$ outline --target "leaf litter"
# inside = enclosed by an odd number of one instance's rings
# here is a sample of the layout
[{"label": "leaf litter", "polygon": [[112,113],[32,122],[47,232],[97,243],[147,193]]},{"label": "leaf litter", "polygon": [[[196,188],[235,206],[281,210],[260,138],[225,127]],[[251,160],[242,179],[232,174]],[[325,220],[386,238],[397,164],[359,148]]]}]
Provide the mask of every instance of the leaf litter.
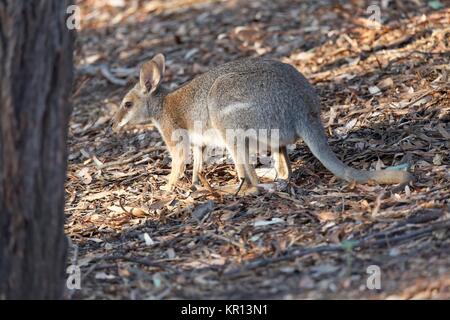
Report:
[{"label": "leaf litter", "polygon": [[[69,129],[69,163],[66,187],[66,233],[77,246],[83,276],[82,289],[71,294],[71,298],[98,299],[185,299],[278,298],[287,299],[342,298],[405,299],[450,298],[450,222],[449,206],[450,82],[450,10],[443,1],[382,1],[382,23],[373,24],[365,12],[371,1],[336,2],[332,1],[227,1],[181,0],[156,1],[80,0],[84,20],[76,42],[76,78],[73,97],[74,108]],[[343,161],[361,169],[413,170],[417,180],[409,186],[388,186],[348,184],[333,177],[311,154],[301,140],[289,149],[294,172],[290,183],[272,183],[268,176],[262,179],[269,187],[259,196],[222,195],[215,192],[220,186],[238,183],[233,166],[227,163],[209,164],[202,179],[209,187],[194,191],[190,185],[190,166],[172,195],[159,190],[170,170],[170,157],[157,130],[149,124],[137,125],[115,135],[110,128],[110,121],[128,87],[137,80],[137,65],[162,51],[167,57],[166,85],[175,87],[216,65],[242,57],[259,56],[274,58],[294,65],[314,84],[322,102],[322,113],[331,146]],[[367,290],[367,270],[369,265],[378,265],[382,272],[382,290]]]}]

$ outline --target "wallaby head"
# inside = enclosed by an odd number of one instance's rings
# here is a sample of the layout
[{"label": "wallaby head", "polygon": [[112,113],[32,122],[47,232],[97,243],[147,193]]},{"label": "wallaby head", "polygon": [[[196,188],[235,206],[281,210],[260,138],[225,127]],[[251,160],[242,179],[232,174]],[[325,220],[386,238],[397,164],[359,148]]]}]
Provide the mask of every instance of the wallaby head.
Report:
[{"label": "wallaby head", "polygon": [[165,59],[163,54],[157,54],[154,58],[144,63],[141,67],[140,72],[139,81],[125,96],[122,101],[113,121],[113,129],[116,130],[121,128],[128,124],[134,124],[149,120],[158,116],[161,110],[162,97],[161,96],[161,87],[160,85],[165,72]]}]

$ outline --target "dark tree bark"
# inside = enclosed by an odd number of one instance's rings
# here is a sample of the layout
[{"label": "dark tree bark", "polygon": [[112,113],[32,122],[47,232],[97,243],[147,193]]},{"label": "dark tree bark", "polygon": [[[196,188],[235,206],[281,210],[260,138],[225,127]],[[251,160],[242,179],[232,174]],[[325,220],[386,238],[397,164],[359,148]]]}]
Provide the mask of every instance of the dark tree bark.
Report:
[{"label": "dark tree bark", "polygon": [[71,110],[68,101],[72,86],[73,54],[73,36],[66,26],[66,11],[69,0],[0,0],[0,299],[54,299],[61,298],[64,290],[67,240],[64,234],[64,186],[66,174],[66,142],[68,122]]}]

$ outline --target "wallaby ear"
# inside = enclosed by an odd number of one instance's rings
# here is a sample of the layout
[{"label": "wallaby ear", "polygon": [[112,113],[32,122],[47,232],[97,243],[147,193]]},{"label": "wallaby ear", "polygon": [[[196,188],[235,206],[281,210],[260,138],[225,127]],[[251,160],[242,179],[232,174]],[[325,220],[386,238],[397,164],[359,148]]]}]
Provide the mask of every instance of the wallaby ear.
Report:
[{"label": "wallaby ear", "polygon": [[165,60],[163,54],[157,54],[153,59],[143,64],[140,71],[140,85],[143,90],[147,93],[151,93],[155,91],[159,86],[164,74],[165,70]]},{"label": "wallaby ear", "polygon": [[165,58],[163,54],[161,53],[159,53],[153,57],[152,61],[155,62],[159,69],[162,76],[163,77],[165,73]]}]

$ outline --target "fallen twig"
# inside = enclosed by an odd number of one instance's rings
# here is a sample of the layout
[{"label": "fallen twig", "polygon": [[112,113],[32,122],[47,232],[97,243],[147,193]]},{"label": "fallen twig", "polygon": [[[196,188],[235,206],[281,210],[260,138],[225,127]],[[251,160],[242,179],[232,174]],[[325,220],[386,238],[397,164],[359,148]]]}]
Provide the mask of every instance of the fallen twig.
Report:
[{"label": "fallen twig", "polygon": [[199,172],[198,175],[200,180],[203,185],[214,197],[219,198],[222,203],[223,200],[222,195],[213,189],[211,185],[209,183],[206,178],[203,174]]},{"label": "fallen twig", "polygon": [[104,169],[112,166],[116,166],[130,163],[148,153],[155,151],[161,151],[166,150],[166,148],[162,146],[158,146],[160,147],[149,147],[126,159],[113,161],[112,162],[104,163],[103,165],[97,166],[100,169]]}]

